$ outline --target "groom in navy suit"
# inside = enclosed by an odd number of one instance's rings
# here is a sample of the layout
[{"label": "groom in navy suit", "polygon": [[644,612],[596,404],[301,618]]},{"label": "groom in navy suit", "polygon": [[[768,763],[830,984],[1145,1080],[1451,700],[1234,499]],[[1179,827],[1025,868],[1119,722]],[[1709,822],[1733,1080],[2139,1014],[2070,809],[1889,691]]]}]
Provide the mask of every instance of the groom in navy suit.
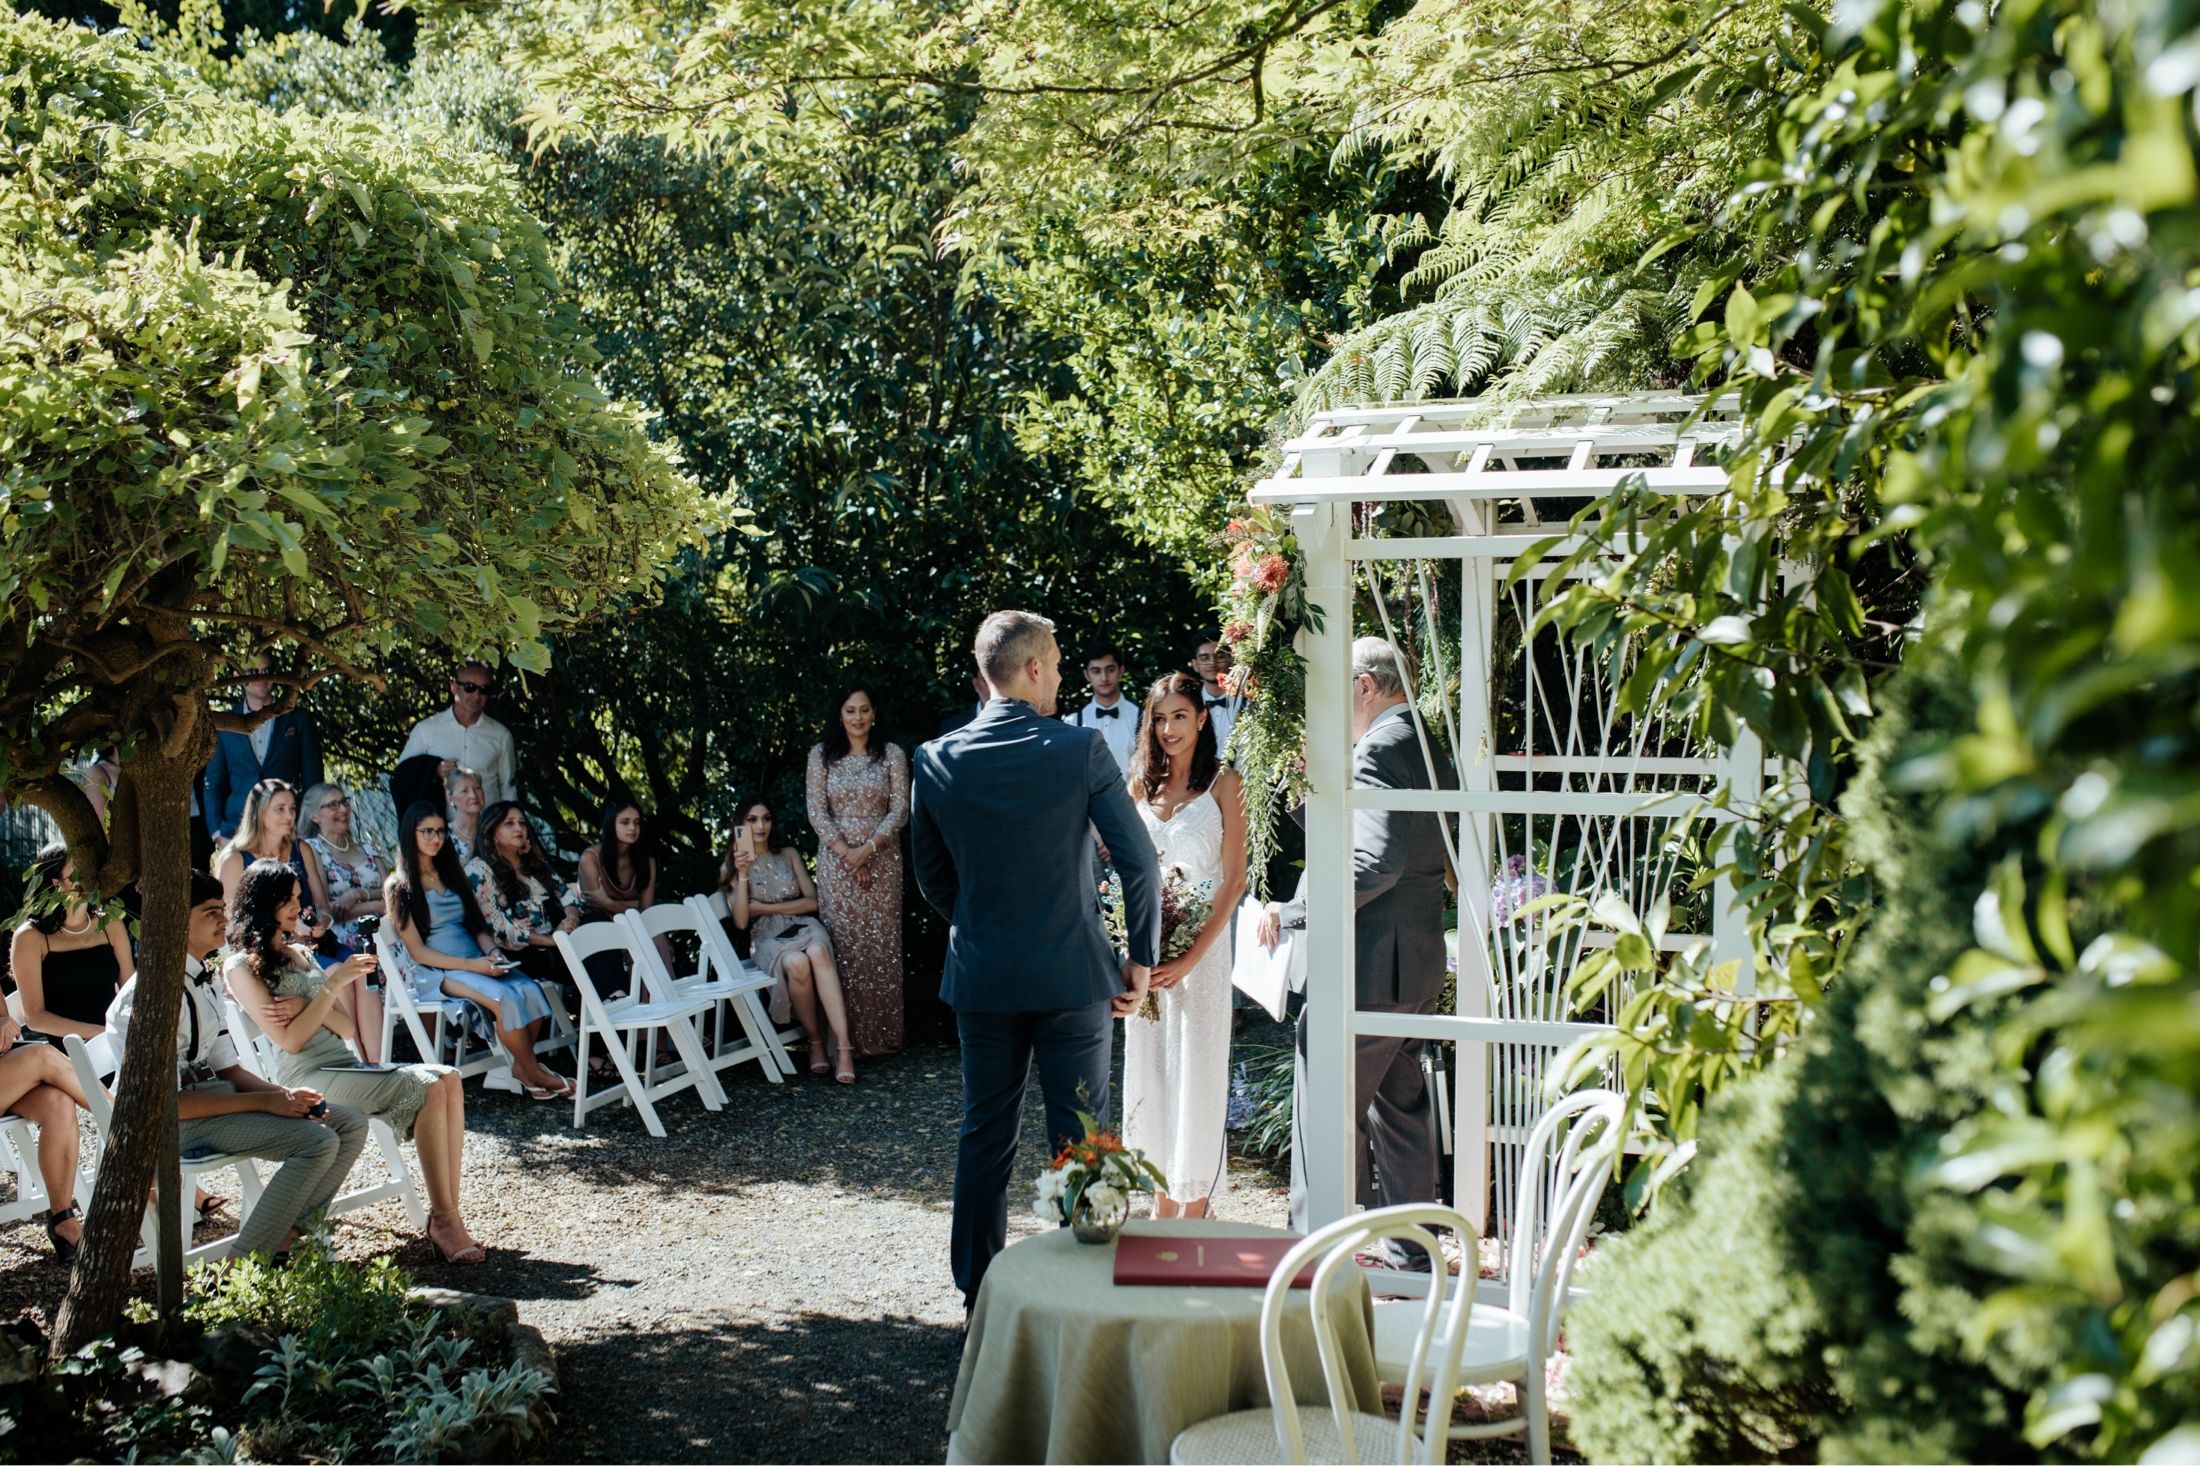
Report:
[{"label": "groom in navy suit", "polygon": [[[992,696],[972,722],[919,747],[913,772],[911,821],[915,879],[923,895],[951,924],[941,998],[954,1009],[961,1046],[964,1105],[953,1197],[951,1266],[967,1308],[974,1307],[983,1274],[1006,1240],[1006,1199],[1030,1068],[1037,1059],[1051,1148],[1082,1134],[1077,1111],[1107,1115],[1114,1018],[1133,1013],[1147,990],[1159,940],[1160,886],[1156,855],[1101,734],[1054,720],[1062,664],[1052,622],[1031,613],[1004,610],[987,618],[976,636],[974,658]],[[1130,961],[1119,966],[1098,910],[1092,829],[1097,829],[1121,875]]]}]

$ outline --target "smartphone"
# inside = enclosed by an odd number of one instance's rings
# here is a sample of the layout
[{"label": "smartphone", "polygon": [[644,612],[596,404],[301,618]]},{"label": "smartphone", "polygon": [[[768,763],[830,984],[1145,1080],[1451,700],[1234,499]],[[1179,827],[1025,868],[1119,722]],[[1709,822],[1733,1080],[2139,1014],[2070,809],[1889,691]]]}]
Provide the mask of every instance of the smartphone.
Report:
[{"label": "smartphone", "polygon": [[383,917],[373,914],[368,914],[357,919],[355,926],[360,940],[364,948],[372,950]]},{"label": "smartphone", "polygon": [[328,1102],[324,1099],[315,1102],[305,1113],[307,1118],[318,1119],[325,1117],[329,1111]]},{"label": "smartphone", "polygon": [[737,854],[754,856],[754,838],[752,828],[744,823],[736,829],[734,837],[734,847]]}]

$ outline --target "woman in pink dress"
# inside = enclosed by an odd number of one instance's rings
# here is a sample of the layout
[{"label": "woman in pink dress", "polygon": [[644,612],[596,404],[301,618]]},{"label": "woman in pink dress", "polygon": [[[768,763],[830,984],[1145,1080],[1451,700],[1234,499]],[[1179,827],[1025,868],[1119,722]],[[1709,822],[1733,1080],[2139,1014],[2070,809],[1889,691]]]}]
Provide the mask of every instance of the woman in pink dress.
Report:
[{"label": "woman in pink dress", "polygon": [[898,1052],[903,1045],[902,860],[899,841],[909,807],[909,771],[905,753],[881,737],[875,698],[861,683],[844,688],[834,700],[823,738],[808,754],[807,792],[810,821],[821,843],[817,880],[821,915],[838,958],[852,1040],[860,1057],[870,1059]]}]

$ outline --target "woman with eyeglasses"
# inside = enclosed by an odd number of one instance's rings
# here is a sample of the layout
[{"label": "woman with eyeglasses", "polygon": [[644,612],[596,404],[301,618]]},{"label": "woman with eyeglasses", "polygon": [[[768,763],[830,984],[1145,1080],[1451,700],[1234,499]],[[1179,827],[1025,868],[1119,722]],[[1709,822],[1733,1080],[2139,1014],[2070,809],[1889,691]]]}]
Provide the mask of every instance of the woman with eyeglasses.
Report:
[{"label": "woman with eyeglasses", "polygon": [[434,805],[422,802],[409,806],[401,820],[398,868],[385,883],[385,897],[412,971],[406,974],[417,1002],[424,1007],[441,1006],[447,997],[465,999],[485,1011],[510,1059],[514,1078],[532,1099],[551,1100],[572,1096],[570,1082],[541,1065],[533,1050],[548,1027],[550,1000],[536,981],[514,972],[501,957],[494,934],[449,843],[447,818]]},{"label": "woman with eyeglasses", "polygon": [[[320,783],[307,790],[303,800],[306,841],[321,862],[329,897],[336,961],[371,950],[371,942],[361,936],[360,918],[386,915],[383,884],[391,869],[390,861],[369,841],[354,831],[352,803],[347,791],[338,784]],[[347,1001],[357,1022],[359,1046],[367,1062],[379,1062],[383,1001],[378,970],[349,990]]]},{"label": "woman with eyeglasses", "polygon": [[316,947],[331,928],[332,918],[329,893],[317,851],[298,836],[299,801],[297,788],[281,779],[265,779],[254,785],[246,796],[235,834],[216,849],[212,871],[222,882],[226,900],[233,902],[245,871],[253,861],[268,859],[291,867],[300,881],[306,904],[298,938],[309,947]]}]

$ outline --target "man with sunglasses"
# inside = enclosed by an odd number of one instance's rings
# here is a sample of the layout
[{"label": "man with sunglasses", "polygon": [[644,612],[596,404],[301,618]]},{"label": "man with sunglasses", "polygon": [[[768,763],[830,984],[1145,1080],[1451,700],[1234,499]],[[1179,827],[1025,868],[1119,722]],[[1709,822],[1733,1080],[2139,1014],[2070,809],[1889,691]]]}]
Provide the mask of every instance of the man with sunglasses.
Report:
[{"label": "man with sunglasses", "polygon": [[467,661],[457,669],[450,682],[451,706],[425,717],[412,729],[398,762],[425,754],[439,759],[444,777],[454,767],[470,768],[480,774],[486,804],[516,798],[516,759],[510,730],[485,712],[495,688],[492,671],[481,661]]}]

